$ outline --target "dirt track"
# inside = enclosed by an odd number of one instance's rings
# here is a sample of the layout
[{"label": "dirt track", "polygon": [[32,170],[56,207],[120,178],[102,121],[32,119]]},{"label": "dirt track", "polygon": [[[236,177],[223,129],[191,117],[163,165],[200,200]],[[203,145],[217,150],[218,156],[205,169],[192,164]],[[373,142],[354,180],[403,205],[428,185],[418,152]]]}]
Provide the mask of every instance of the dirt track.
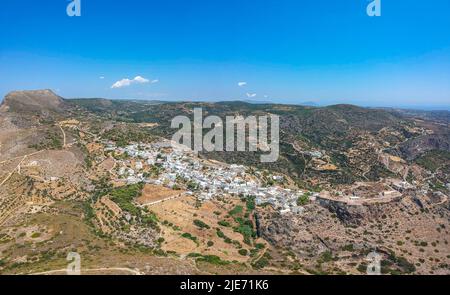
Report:
[{"label": "dirt track", "polygon": [[[127,272],[133,275],[142,275],[144,274],[138,271],[138,270],[127,268],[98,268],[94,269],[87,269],[81,270],[81,274],[88,272],[101,272],[110,271]],[[67,269],[61,269],[57,270],[54,270],[36,273],[28,274],[31,275],[66,275],[67,273]]]}]

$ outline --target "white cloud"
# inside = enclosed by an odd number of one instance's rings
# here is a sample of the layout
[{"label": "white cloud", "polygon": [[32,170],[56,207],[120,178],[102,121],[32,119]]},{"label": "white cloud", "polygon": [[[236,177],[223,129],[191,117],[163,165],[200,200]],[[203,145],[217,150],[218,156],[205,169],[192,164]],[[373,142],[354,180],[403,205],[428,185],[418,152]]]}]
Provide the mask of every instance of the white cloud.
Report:
[{"label": "white cloud", "polygon": [[249,98],[253,98],[256,97],[257,94],[255,93],[247,93],[247,97]]},{"label": "white cloud", "polygon": [[141,76],[136,76],[132,81],[136,82],[137,83],[148,83],[149,81],[148,79],[144,78]]},{"label": "white cloud", "polygon": [[100,76],[99,79],[104,79],[105,77],[104,76]]},{"label": "white cloud", "polygon": [[128,86],[130,86],[132,81],[130,79],[126,78],[127,79],[123,79],[114,83],[111,87],[112,88],[120,88]]},{"label": "white cloud", "polygon": [[248,85],[247,84],[247,82],[238,82],[238,86],[241,87]]},{"label": "white cloud", "polygon": [[114,83],[111,87],[112,88],[120,88],[129,86],[133,84],[144,84],[149,83],[153,84],[159,82],[159,80],[153,80],[151,81],[141,76],[136,76],[135,78],[130,80],[131,79],[126,78],[118,81]]}]

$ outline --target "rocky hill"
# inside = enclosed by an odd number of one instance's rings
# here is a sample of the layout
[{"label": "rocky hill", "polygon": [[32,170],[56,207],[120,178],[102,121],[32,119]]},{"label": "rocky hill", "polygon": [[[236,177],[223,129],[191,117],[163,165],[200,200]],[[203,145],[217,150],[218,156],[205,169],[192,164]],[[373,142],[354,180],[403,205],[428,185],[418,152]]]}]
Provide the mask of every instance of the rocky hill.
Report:
[{"label": "rocky hill", "polygon": [[0,111],[5,112],[10,112],[24,114],[40,114],[47,115],[53,113],[62,113],[66,111],[70,108],[69,104],[62,98],[50,90],[33,90],[31,91],[15,91],[6,95],[0,107]]}]

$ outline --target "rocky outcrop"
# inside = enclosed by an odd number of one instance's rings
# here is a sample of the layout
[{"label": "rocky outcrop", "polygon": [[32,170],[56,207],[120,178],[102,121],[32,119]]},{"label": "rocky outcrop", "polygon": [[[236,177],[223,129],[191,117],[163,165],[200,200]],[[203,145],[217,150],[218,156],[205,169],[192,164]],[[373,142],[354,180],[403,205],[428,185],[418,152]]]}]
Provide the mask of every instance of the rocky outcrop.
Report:
[{"label": "rocky outcrop", "polygon": [[402,199],[402,197],[394,198],[391,202],[377,203],[367,203],[353,204],[342,201],[334,200],[318,197],[317,201],[319,205],[327,209],[332,213],[336,214],[340,221],[347,225],[360,225],[366,221],[370,220],[379,219],[389,213]]},{"label": "rocky outcrop", "polygon": [[346,203],[338,201],[330,200],[331,199],[317,198],[318,201],[321,206],[327,209],[331,212],[336,214],[339,219],[346,224],[360,225],[362,219],[368,218],[369,211],[367,207],[362,205],[350,205]]},{"label": "rocky outcrop", "polygon": [[302,219],[295,216],[287,215],[282,215],[276,214],[270,218],[266,218],[259,216],[260,223],[257,229],[263,239],[267,240],[271,244],[277,247],[281,247],[287,249],[291,249],[300,256],[307,256],[313,253],[317,254],[328,250],[327,244],[317,236],[307,230],[306,225],[302,220]]},{"label": "rocky outcrop", "polygon": [[417,158],[423,154],[430,151],[437,150],[447,151],[450,152],[450,132],[445,133],[426,135],[415,138],[406,142],[400,146],[400,149],[405,158],[409,160],[413,160]]}]

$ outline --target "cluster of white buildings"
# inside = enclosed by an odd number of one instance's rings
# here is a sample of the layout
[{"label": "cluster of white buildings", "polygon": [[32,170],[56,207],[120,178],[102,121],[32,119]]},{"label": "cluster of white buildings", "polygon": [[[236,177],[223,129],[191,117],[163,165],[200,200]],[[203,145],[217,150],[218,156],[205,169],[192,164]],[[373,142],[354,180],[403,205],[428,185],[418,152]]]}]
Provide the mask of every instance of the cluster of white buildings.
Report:
[{"label": "cluster of white buildings", "polygon": [[[143,182],[175,188],[181,182],[190,184],[191,189],[187,193],[195,196],[202,200],[207,200],[228,195],[241,196],[254,196],[256,205],[269,204],[278,209],[283,214],[291,212],[299,214],[304,209],[297,205],[297,199],[305,193],[302,191],[289,189],[276,186],[265,187],[255,176],[248,173],[246,167],[238,165],[217,164],[209,161],[203,161],[190,151],[174,148],[168,143],[130,145],[123,148],[116,147],[110,143],[105,150],[128,154],[128,159],[120,160],[118,175],[130,184]],[[156,177],[150,177],[144,172],[144,168],[156,164],[160,169],[160,174]],[[282,181],[284,176],[271,176],[274,181]]]}]

